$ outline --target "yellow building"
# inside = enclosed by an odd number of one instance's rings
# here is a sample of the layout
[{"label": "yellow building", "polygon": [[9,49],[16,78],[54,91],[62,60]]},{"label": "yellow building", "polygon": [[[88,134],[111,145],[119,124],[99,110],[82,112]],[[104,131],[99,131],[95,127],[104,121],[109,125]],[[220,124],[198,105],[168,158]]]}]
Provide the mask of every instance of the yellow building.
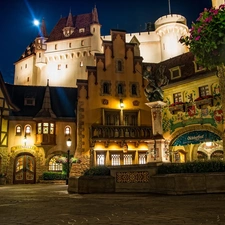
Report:
[{"label": "yellow building", "polygon": [[218,158],[223,158],[222,133],[223,116],[222,114],[221,101],[218,77],[216,75],[216,70],[208,71],[204,68],[199,67],[195,62],[192,53],[187,53],[161,63],[167,68],[166,74],[169,79],[169,84],[163,88],[164,92],[164,102],[167,104],[163,111],[163,122],[164,136],[170,143],[171,162],[181,162],[197,160],[202,160]]}]

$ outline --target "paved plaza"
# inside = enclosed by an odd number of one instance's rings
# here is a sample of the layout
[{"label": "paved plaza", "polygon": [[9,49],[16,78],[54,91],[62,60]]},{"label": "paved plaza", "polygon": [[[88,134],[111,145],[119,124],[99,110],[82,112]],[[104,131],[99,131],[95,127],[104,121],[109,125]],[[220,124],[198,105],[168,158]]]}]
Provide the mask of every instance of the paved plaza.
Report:
[{"label": "paved plaza", "polygon": [[189,225],[206,225],[210,224],[225,225],[225,194],[192,195],[178,196],[172,196],[148,194],[89,194],[85,195],[75,194],[68,194],[66,185],[33,184],[35,185],[10,185],[0,186],[0,225],[26,225],[30,224],[41,225],[122,225],[161,225],[165,224],[178,225],[184,224]]}]

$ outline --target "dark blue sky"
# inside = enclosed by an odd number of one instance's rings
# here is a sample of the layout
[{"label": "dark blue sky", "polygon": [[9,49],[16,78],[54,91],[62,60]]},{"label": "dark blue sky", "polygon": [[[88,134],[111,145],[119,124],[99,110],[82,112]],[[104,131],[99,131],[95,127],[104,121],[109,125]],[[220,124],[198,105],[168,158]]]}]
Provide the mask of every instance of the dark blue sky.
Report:
[{"label": "dark blue sky", "polygon": [[[125,30],[128,32],[144,31],[146,22],[154,22],[160,17],[169,13],[168,0],[141,0],[137,1],[131,0],[52,0],[0,0],[0,26],[1,30],[0,41],[0,70],[6,82],[13,83],[14,69],[13,63],[19,58],[27,46],[34,40],[38,33],[37,27],[33,26],[33,19],[36,18],[40,20],[44,18],[46,23],[48,35],[49,34],[58,21],[61,16],[66,17],[71,9],[72,14],[75,15],[86,13],[90,13],[96,4],[100,22],[102,26],[102,35],[107,35],[110,33],[110,29],[116,28]],[[192,21],[195,21],[201,11],[202,12],[205,8],[211,8],[211,0],[170,0],[171,12],[175,14],[180,14],[186,17],[188,22],[188,26],[190,27]]]}]

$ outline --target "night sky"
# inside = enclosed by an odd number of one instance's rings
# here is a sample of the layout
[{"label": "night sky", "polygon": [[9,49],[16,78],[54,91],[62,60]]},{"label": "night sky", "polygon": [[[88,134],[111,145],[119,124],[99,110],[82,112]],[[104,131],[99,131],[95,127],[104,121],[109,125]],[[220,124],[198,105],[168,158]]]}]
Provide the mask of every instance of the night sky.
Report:
[{"label": "night sky", "polygon": [[[99,17],[99,21],[102,26],[101,31],[102,35],[107,35],[110,33],[110,29],[122,29],[128,32],[136,32],[145,30],[145,23],[150,22],[154,23],[159,17],[169,14],[168,0],[141,0],[137,1],[131,0],[50,0],[0,0],[0,26],[1,30],[0,41],[0,70],[4,78],[5,82],[13,83],[14,69],[13,63],[18,60],[28,45],[34,40],[38,33],[38,28],[33,25],[33,19],[35,18],[41,21],[44,18],[47,28],[48,35],[61,17],[67,17],[70,10],[73,15],[88,13],[90,13],[96,4]],[[192,22],[196,20],[196,19],[203,10],[211,7],[211,0],[170,0],[171,13],[183,15],[187,18],[189,28]]]}]

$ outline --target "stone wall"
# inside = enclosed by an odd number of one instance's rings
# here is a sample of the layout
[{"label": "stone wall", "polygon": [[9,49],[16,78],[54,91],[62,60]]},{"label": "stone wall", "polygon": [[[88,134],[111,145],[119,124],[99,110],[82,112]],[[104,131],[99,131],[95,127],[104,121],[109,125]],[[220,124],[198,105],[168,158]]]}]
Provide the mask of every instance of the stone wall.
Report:
[{"label": "stone wall", "polygon": [[73,163],[70,170],[70,177],[79,177],[83,175],[84,171],[90,168],[90,157],[88,156],[82,156],[79,158],[80,162],[81,163]]}]

